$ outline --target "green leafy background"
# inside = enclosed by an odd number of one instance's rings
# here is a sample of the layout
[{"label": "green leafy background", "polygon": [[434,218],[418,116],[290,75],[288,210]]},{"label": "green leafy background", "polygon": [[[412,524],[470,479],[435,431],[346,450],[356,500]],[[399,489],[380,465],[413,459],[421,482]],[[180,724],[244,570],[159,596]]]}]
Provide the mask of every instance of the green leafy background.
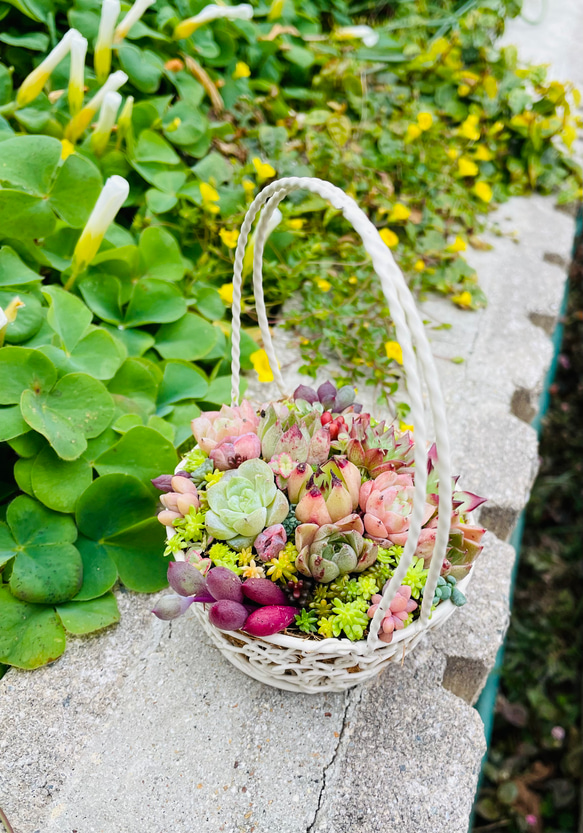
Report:
[{"label": "green leafy background", "polygon": [[[31,669],[62,655],[68,634],[84,634],[113,624],[120,618],[112,590],[119,581],[133,591],[152,592],[164,586],[163,529],[154,518],[158,499],[149,479],[175,467],[181,446],[188,447],[191,418],[229,398],[229,297],[234,247],[227,233],[240,227],[244,210],[266,181],[277,175],[315,175],[332,180],[352,193],[380,229],[393,234],[391,246],[416,291],[439,291],[467,309],[485,303],[475,275],[460,253],[466,245],[483,246],[479,236],[489,204],[535,188],[567,202],[580,196],[581,173],[566,152],[575,137],[571,87],[546,81],[544,68],[520,69],[514,49],[494,46],[507,15],[519,11],[514,0],[461,4],[454,0],[349,4],[341,0],[255,2],[253,21],[214,21],[180,42],[171,37],[176,24],[205,6],[198,0],[156,1],[113,54],[112,70],[123,68],[130,78],[120,93],[134,98],[130,131],[114,132],[104,153],[93,153],[90,126],[74,147],[62,141],[68,121],[68,57],[56,68],[43,92],[30,104],[18,109],[14,91],[71,25],[88,38],[87,97],[99,88],[91,64],[100,11],[98,0],[10,0],[0,5],[0,306],[5,309],[17,295],[25,304],[3,335],[0,362],[0,663]],[[341,362],[343,380],[380,385],[384,394],[395,393],[400,370],[395,360],[379,358],[379,344],[394,337],[389,313],[356,240],[339,213],[315,197],[295,194],[266,250],[265,286],[271,313],[301,287],[304,296],[287,323],[301,331],[306,370],[313,373],[333,353]],[[66,290],[74,248],[107,176],[122,174],[130,184],[129,196],[87,270]],[[252,296],[247,282],[244,289],[243,367],[258,348]],[[337,26],[372,22],[381,36],[375,48],[337,37]],[[462,158],[474,165],[469,175],[459,166]],[[488,185],[488,200],[475,187],[477,182]]]}]

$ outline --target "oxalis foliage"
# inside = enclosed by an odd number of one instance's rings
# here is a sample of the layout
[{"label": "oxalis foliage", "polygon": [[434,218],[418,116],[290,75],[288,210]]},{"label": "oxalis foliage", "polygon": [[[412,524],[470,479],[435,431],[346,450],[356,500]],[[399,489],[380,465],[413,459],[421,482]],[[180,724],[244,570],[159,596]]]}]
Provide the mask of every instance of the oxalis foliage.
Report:
[{"label": "oxalis foliage", "polygon": [[[484,303],[475,276],[460,254],[468,244],[479,246],[481,219],[490,204],[535,188],[567,202],[580,194],[580,173],[562,150],[575,138],[567,87],[545,81],[544,69],[518,69],[515,51],[493,47],[508,8],[497,0],[456,11],[457,4],[390,3],[380,10],[327,1],[254,5],[254,19],[216,20],[189,31],[175,27],[202,9],[204,2],[154,2],[111,51],[95,50],[102,3],[93,1],[13,0],[2,5],[0,44],[0,307],[12,310],[0,351],[0,431],[2,523],[0,527],[0,662],[30,669],[60,656],[68,633],[86,633],[116,622],[119,615],[112,589],[118,580],[131,590],[151,592],[166,584],[161,528],[152,518],[157,499],[148,479],[173,468],[194,416],[227,400],[232,256],[244,209],[265,182],[277,175],[302,174],[327,177],[352,193],[381,230],[417,290],[438,290],[468,309]],[[267,251],[266,292],[273,312],[300,286],[304,291],[301,309],[288,321],[305,329],[306,370],[315,370],[331,351],[339,356],[346,378],[381,384],[385,394],[395,391],[401,355],[372,275],[355,239],[336,212],[314,198],[298,194],[291,201]],[[75,248],[106,179],[116,174],[129,181],[129,195],[89,265],[74,259]],[[68,92],[71,57],[61,59],[36,97],[16,96],[24,80],[72,26],[89,41],[83,90]],[[254,336],[253,299],[247,287],[243,366],[265,372]],[[129,77],[101,112],[84,110],[105,79],[111,68]],[[380,37],[373,47],[347,37],[340,27],[365,22],[369,11]]]}]

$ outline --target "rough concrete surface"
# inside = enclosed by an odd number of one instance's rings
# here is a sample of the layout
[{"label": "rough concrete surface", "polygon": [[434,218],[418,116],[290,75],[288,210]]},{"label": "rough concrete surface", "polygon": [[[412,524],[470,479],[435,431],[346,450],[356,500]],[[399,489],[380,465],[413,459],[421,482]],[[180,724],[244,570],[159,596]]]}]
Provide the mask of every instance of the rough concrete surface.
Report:
[{"label": "rough concrete surface", "polygon": [[[11,671],[0,682],[0,803],[18,833],[181,833],[226,831],[230,833],[377,833],[465,833],[484,748],[483,732],[476,712],[471,708],[502,641],[507,621],[513,548],[504,543],[528,497],[537,467],[536,435],[530,424],[551,356],[550,335],[557,321],[573,235],[573,219],[555,210],[551,199],[512,199],[492,217],[504,236],[488,235],[494,250],[467,253],[489,298],[488,308],[472,315],[437,299],[426,300],[424,317],[454,324],[451,330],[431,333],[446,398],[456,466],[466,488],[487,494],[490,499],[480,518],[491,530],[468,593],[468,605],[428,638],[400,665],[390,667],[375,681],[343,695],[310,696],[279,692],[246,678],[215,651],[189,617],[169,625],[151,617],[152,599],[119,592],[122,624],[92,639],[70,639],[66,654],[57,663],[32,673]],[[583,82],[583,52],[572,34],[583,21],[583,5],[569,0],[549,0],[547,18],[535,28],[516,20],[506,39],[518,41],[528,58],[555,63],[558,75]],[[286,344],[284,369],[293,390],[293,339],[279,335]],[[448,359],[463,355],[463,365]]]}]

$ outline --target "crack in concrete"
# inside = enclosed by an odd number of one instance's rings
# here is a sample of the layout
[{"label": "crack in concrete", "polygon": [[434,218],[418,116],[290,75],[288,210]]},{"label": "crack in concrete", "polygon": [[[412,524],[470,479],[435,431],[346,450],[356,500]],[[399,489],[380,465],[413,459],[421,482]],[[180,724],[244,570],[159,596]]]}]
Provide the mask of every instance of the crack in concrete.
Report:
[{"label": "crack in concrete", "polygon": [[329,763],[323,768],[322,777],[322,781],[314,816],[312,821],[306,829],[306,833],[315,833],[321,810],[328,780],[329,772],[333,769],[342,746],[346,731],[350,726],[354,714],[362,699],[364,691],[364,685],[362,684],[350,690],[345,693],[344,712],[342,722],[342,726],[339,735],[338,741],[332,753]]}]

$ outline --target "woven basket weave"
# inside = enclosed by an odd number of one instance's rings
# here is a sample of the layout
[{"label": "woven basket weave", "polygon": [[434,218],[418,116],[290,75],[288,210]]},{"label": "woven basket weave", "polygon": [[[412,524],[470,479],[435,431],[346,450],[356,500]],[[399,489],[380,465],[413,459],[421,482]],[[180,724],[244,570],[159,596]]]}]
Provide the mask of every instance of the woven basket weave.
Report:
[{"label": "woven basket weave", "polygon": [[[400,659],[416,645],[425,631],[442,625],[455,609],[451,601],[443,601],[432,614],[431,605],[448,543],[452,504],[450,454],[444,404],[430,347],[416,305],[403,276],[377,230],[356,203],[339,188],[320,179],[305,177],[289,177],[271,183],[259,194],[249,208],[241,229],[235,256],[233,285],[232,366],[232,405],[239,402],[241,290],[244,253],[253,222],[260,212],[254,241],[253,280],[256,307],[265,350],[277,385],[284,397],[286,392],[271,338],[264,301],[262,274],[263,253],[274,213],[284,197],[294,191],[305,189],[329,201],[354,227],[371,259],[389,307],[403,353],[403,362],[411,408],[411,420],[415,427],[415,492],[409,532],[403,554],[370,625],[368,639],[357,642],[335,638],[324,639],[296,637],[282,634],[259,638],[240,632],[220,631],[210,624],[203,605],[194,605],[194,612],[209,637],[228,660],[249,676],[280,689],[310,693],[345,690],[374,676],[391,661]],[[427,435],[423,386],[426,390],[427,406],[432,415],[438,459],[436,465],[439,487],[438,525],[435,544],[419,618],[406,628],[396,631],[389,645],[378,640],[379,626],[412,561],[421,529],[427,482]],[[471,571],[458,585],[463,593],[471,578]]]}]

